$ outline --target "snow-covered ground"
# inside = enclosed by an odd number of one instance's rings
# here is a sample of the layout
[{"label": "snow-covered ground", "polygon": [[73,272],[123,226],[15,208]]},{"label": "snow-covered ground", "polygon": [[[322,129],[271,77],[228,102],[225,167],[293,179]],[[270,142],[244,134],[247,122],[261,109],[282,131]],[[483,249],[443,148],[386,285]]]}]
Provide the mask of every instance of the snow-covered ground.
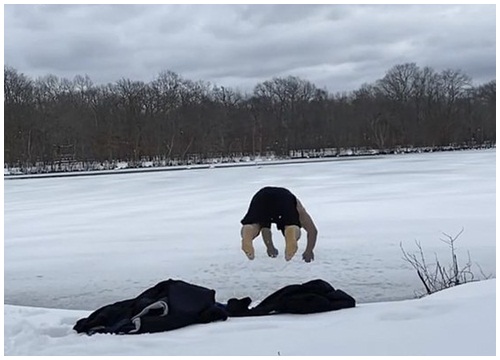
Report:
[{"label": "snow-covered ground", "polygon": [[5,305],[5,355],[114,355],[135,356],[154,355],[160,356],[207,355],[264,355],[301,356],[325,355],[495,355],[496,334],[495,321],[495,280],[487,280],[463,285],[443,291],[421,299],[379,303],[361,304],[354,308],[319,314],[303,315],[279,315],[251,318],[230,318],[224,322],[195,325],[164,333],[137,335],[97,335],[89,336],[75,333],[71,328],[79,318],[89,316],[87,311],[47,309]]},{"label": "snow-covered ground", "polygon": [[[61,178],[4,180],[4,283],[6,355],[25,354],[92,355],[96,354],[219,355],[299,355],[374,354],[427,355],[495,354],[495,280],[465,285],[423,299],[393,302],[412,298],[423,289],[415,273],[402,259],[400,241],[408,252],[416,252],[415,240],[420,241],[431,263],[436,253],[442,263],[449,263],[449,249],[440,239],[446,233],[453,236],[465,228],[457,243],[459,264],[465,264],[469,250],[475,272],[495,275],[495,150],[483,150],[424,154],[396,155],[342,161],[233,168],[195,169],[179,171]],[[81,336],[70,330],[77,319],[106,304],[133,297],[168,277],[215,289],[218,302],[248,296],[257,301],[286,285],[322,278],[356,298],[359,307],[325,314],[301,316],[284,315],[261,318],[230,319],[226,322],[193,326],[163,334],[132,336]],[[239,223],[254,192],[266,185],[285,186],[292,190],[302,201],[315,220],[319,233],[315,262],[306,265],[297,255],[290,263],[283,260],[283,237],[274,229],[275,243],[281,253],[277,259],[267,258],[262,240],[256,239],[256,260],[248,261],[240,249]],[[299,255],[304,246],[304,236],[300,242]]]}]

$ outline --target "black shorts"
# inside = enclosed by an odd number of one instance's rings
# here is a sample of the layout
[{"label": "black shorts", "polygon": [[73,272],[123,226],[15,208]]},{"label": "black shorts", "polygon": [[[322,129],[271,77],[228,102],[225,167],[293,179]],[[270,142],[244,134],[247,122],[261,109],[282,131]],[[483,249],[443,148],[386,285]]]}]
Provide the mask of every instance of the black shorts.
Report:
[{"label": "black shorts", "polygon": [[261,227],[270,228],[272,223],[276,224],[278,229],[284,232],[285,226],[292,225],[301,226],[297,209],[297,198],[288,189],[277,187],[264,187],[255,194],[252,199],[247,213],[241,221],[241,225],[252,224],[259,224]]}]

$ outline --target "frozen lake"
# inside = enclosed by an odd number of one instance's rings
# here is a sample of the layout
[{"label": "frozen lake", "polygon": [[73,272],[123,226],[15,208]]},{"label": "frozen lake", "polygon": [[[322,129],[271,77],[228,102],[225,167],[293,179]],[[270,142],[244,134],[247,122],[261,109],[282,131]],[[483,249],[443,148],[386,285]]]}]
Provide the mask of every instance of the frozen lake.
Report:
[{"label": "frozen lake", "polygon": [[[109,303],[137,296],[140,292],[162,280],[176,278],[214,289],[218,300],[224,303],[228,298],[249,296],[258,301],[283,286],[320,278],[349,293],[360,303],[411,298],[423,288],[414,271],[402,258],[400,241],[408,252],[416,252],[415,239],[421,242],[430,262],[438,255],[442,263],[449,264],[449,250],[441,240],[443,233],[454,235],[465,229],[457,241],[459,264],[465,264],[469,250],[475,272],[479,275],[478,263],[486,274],[495,274],[495,205],[495,149],[421,154],[395,155],[341,161],[263,166],[207,169],[96,176],[11,180],[4,180],[4,302],[9,304],[66,309],[93,310]],[[273,227],[274,241],[281,254],[275,259],[268,258],[260,238],[256,239],[256,259],[250,262],[240,249],[240,221],[247,209],[251,197],[260,188],[268,185],[287,187],[297,195],[312,216],[319,230],[314,262],[307,264],[300,257],[305,245],[305,235],[301,239],[296,257],[288,263],[283,260],[284,243],[280,233]]]}]

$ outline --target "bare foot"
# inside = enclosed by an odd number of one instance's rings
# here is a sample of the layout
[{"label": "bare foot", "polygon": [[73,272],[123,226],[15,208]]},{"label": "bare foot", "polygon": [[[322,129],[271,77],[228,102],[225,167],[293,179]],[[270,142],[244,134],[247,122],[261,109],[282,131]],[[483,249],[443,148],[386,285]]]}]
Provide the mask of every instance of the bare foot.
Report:
[{"label": "bare foot", "polygon": [[298,249],[296,230],[294,226],[288,226],[290,227],[286,227],[285,232],[285,260],[287,261],[291,260],[297,251]]},{"label": "bare foot", "polygon": [[242,242],[242,249],[244,253],[245,253],[249,260],[253,260],[255,256],[253,244],[253,240],[243,239]]}]

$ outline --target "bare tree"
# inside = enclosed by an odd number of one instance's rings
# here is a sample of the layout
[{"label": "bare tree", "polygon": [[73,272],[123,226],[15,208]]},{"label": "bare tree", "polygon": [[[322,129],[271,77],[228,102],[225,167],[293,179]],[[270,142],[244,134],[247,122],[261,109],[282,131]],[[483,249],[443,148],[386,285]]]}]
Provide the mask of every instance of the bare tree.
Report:
[{"label": "bare tree", "polygon": [[[405,251],[401,242],[400,245],[403,255],[403,259],[415,269],[419,278],[425,287],[427,295],[453,286],[455,286],[476,280],[472,269],[472,264],[469,251],[468,254],[468,259],[464,266],[460,267],[458,261],[455,243],[464,230],[463,228],[457,235],[453,236],[443,233],[446,238],[441,240],[449,246],[451,255],[451,263],[447,266],[442,265],[435,254],[435,263],[431,264],[427,262],[423,249],[420,243],[415,241],[418,250],[417,254],[413,253],[411,254]],[[485,276],[481,268],[478,266],[484,278],[488,278],[491,276]]]},{"label": "bare tree", "polygon": [[399,146],[439,146],[453,144],[494,144],[496,140],[496,81],[472,88],[470,77],[458,70],[448,70],[438,73],[428,67],[421,69],[413,63],[395,65],[379,80],[351,92],[332,94],[297,76],[278,77],[257,84],[251,94],[243,94],[229,88],[183,78],[172,71],[163,71],[150,84],[124,78],[112,84],[96,86],[88,76],[77,75],[71,80],[50,75],[33,80],[9,67],[4,67],[5,162],[29,164],[58,161],[62,153],[56,149],[72,148],[75,160],[86,161],[123,160],[139,161],[144,157],[161,157],[165,159],[214,156],[233,153],[262,154],[269,152],[286,156],[293,150],[357,147],[393,148]]}]

